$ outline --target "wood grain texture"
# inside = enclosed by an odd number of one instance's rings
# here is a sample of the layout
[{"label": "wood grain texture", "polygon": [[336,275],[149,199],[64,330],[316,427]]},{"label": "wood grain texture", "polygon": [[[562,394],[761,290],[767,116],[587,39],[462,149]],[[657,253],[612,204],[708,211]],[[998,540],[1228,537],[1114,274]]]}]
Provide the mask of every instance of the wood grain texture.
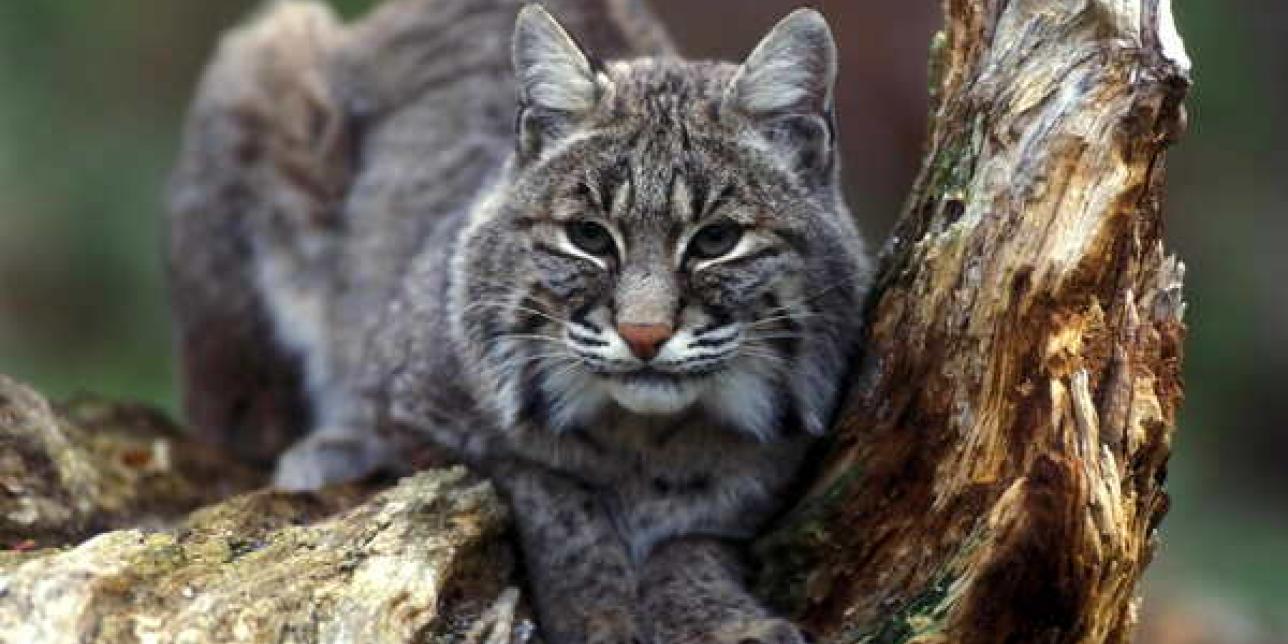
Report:
[{"label": "wood grain texture", "polygon": [[1115,642],[1131,640],[1140,577],[1153,552],[1167,500],[1163,487],[1177,409],[1181,401],[1182,265],[1162,248],[1164,151],[1183,129],[1189,63],[1167,7],[1154,0],[946,0],[946,27],[931,46],[932,115],[925,161],[896,230],[884,249],[877,286],[870,301],[867,348],[830,455],[809,498],[759,548],[766,563],[764,589],[829,642]]}]

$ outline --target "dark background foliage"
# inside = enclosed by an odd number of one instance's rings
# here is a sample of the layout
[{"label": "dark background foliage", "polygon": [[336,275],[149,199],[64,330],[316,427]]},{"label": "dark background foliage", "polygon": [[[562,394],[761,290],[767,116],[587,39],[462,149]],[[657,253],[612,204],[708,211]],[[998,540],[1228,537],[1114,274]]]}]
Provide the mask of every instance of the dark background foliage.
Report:
[{"label": "dark background foliage", "polygon": [[[1172,470],[1173,510],[1164,525],[1164,547],[1151,573],[1145,642],[1285,642],[1288,625],[1288,398],[1283,392],[1288,359],[1288,219],[1277,215],[1288,201],[1288,138],[1279,119],[1288,114],[1288,59],[1280,45],[1288,30],[1288,5],[1274,0],[1177,0],[1176,12],[1196,65],[1189,134],[1170,156],[1168,209],[1170,246],[1187,261],[1190,335],[1186,359],[1187,394]],[[151,0],[10,0],[0,3],[0,369],[58,396],[84,390],[151,401],[175,410],[169,330],[160,260],[160,197],[186,103],[218,33],[248,14],[255,0]],[[897,213],[918,164],[926,110],[926,50],[940,15],[937,1],[832,0],[818,3],[835,26],[843,59],[838,100],[850,197],[870,238],[878,245]],[[653,0],[688,56],[738,58],[796,1]],[[372,0],[334,1],[346,15],[358,15]]]}]

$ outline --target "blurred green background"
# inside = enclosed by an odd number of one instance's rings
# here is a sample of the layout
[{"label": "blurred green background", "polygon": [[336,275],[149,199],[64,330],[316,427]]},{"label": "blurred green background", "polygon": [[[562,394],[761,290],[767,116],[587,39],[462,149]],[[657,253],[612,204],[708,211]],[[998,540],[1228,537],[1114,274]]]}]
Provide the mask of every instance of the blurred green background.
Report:
[{"label": "blurred green background", "polygon": [[[1178,19],[1196,66],[1189,133],[1169,157],[1168,232],[1171,247],[1187,261],[1190,335],[1185,363],[1187,392],[1171,475],[1174,506],[1164,525],[1164,547],[1150,575],[1144,642],[1288,642],[1288,393],[1288,220],[1281,213],[1288,200],[1288,137],[1281,119],[1288,115],[1288,6],[1275,0],[1175,0]],[[160,248],[160,198],[188,97],[218,34],[255,8],[254,0],[6,0],[0,3],[0,371],[30,382],[54,397],[84,391],[145,400],[176,410]],[[938,2],[819,1],[837,31],[844,59],[839,100],[852,201],[873,241],[884,237],[915,171],[924,126],[926,45],[938,22]],[[775,19],[799,2],[654,0],[688,55],[740,57]],[[333,2],[347,15],[359,14],[371,0]]]}]

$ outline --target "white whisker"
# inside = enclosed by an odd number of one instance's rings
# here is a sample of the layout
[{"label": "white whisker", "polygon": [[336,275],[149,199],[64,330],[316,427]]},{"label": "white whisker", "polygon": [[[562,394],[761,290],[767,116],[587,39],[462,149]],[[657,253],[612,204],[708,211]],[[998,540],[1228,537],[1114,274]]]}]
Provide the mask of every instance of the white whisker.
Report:
[{"label": "white whisker", "polygon": [[[846,285],[846,281],[838,281],[827,286],[812,293],[789,301],[781,302],[776,306],[765,311],[765,315],[775,315],[789,312],[793,309],[813,301],[841,287]],[[795,312],[796,315],[809,316],[818,316],[820,314],[805,310]]]},{"label": "white whisker", "polygon": [[751,329],[783,321],[800,322],[804,320],[816,317],[822,317],[821,314],[805,311],[796,312],[759,318],[744,324],[744,328]]},{"label": "white whisker", "polygon": [[791,365],[790,361],[782,356],[773,354],[766,351],[759,351],[753,348],[745,346],[739,349],[739,354],[744,356],[767,360],[779,365]]},{"label": "white whisker", "polygon": [[565,376],[571,373],[582,366],[581,361],[579,360],[574,360],[560,371],[546,375],[547,380],[556,380]]},{"label": "white whisker", "polygon": [[565,327],[569,326],[568,322],[557,318],[550,314],[534,308],[507,302],[503,302],[484,300],[485,301],[476,302],[465,307],[464,312],[468,312],[480,308],[490,308],[506,310],[511,310],[523,312],[538,316]]},{"label": "white whisker", "polygon": [[517,358],[508,359],[484,371],[485,374],[492,378],[497,378],[508,372],[516,372],[528,364],[539,361],[544,361],[550,364],[563,364],[567,362],[575,362],[579,360],[565,352],[558,352],[524,356]]},{"label": "white whisker", "polygon": [[537,334],[506,333],[497,336],[497,339],[532,340],[554,343],[558,346],[564,346],[565,342],[561,338]]},{"label": "white whisker", "polygon": [[782,333],[776,334],[749,334],[746,338],[747,342],[752,342],[762,340],[801,340],[808,337],[802,334]]}]

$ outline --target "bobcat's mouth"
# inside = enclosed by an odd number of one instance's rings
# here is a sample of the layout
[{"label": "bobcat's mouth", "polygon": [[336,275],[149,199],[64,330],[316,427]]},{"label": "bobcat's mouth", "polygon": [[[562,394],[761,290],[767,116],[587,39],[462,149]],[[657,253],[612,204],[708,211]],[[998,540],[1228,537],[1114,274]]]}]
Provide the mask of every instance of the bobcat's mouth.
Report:
[{"label": "bobcat's mouth", "polygon": [[709,375],[716,370],[711,370],[700,372],[678,372],[662,370],[652,367],[644,367],[633,371],[612,373],[609,377],[616,379],[628,384],[650,385],[648,384],[663,385],[670,384],[682,381],[694,380]]}]

